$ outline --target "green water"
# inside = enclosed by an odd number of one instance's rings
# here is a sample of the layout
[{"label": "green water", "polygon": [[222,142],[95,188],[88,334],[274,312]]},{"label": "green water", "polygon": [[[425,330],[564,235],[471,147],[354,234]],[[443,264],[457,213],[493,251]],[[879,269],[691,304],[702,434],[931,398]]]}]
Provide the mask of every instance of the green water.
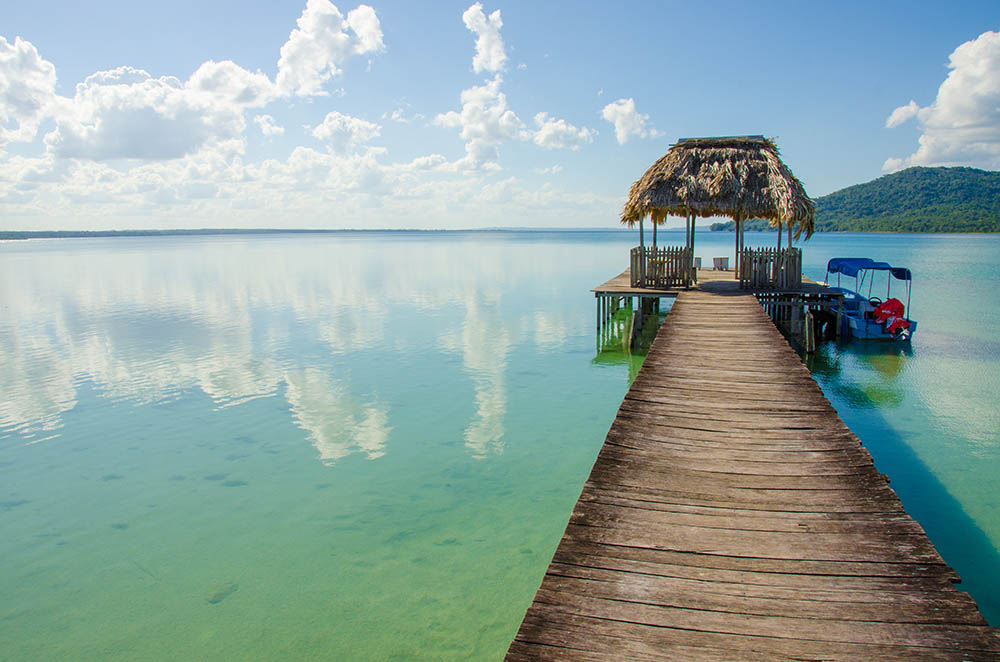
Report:
[{"label": "green water", "polygon": [[[835,255],[872,257],[913,269],[912,311],[920,325],[910,348],[901,348],[892,344],[856,342],[840,347],[828,342],[807,364],[844,420],[872,452],[878,468],[889,476],[908,511],[921,523],[946,561],[964,578],[960,588],[973,595],[990,624],[1000,625],[1000,417],[1000,341],[996,332],[1000,325],[1000,235],[822,235],[806,243],[804,272],[820,280],[825,276],[825,260]],[[893,286],[892,294],[898,296],[906,290]]]},{"label": "green water", "polygon": [[[0,243],[0,559],[0,658],[24,660],[500,659],[530,602],[636,365],[621,354],[595,354],[593,286],[622,271],[633,236],[610,233],[349,233],[320,236],[187,237],[32,241]],[[921,325],[910,352],[826,345],[809,364],[834,404],[875,455],[877,462],[994,623],[998,621],[996,474],[1000,464],[996,404],[1000,383],[995,326],[998,237],[905,237],[843,235],[816,237],[806,245],[806,272],[813,276],[833,253],[907,262],[916,275],[912,312]],[[699,254],[708,258],[729,252],[729,235],[699,235]]]}]

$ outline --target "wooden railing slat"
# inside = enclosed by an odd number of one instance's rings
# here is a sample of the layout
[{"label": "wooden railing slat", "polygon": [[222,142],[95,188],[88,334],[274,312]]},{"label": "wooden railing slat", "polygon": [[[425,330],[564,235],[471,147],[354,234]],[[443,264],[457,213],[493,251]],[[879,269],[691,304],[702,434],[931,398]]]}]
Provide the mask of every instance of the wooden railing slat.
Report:
[{"label": "wooden railing slat", "polygon": [[739,268],[740,287],[744,289],[800,289],[802,280],[801,273],[801,249],[793,248],[781,250],[765,248],[758,249],[744,249],[741,254]]}]

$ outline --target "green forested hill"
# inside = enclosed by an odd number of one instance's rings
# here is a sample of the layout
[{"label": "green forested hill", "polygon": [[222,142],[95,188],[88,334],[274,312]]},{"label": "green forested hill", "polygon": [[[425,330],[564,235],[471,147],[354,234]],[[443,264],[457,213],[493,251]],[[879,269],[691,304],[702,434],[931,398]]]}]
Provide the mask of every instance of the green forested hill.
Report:
[{"label": "green forested hill", "polygon": [[[816,227],[817,231],[892,232],[1000,232],[1000,172],[963,167],[913,167],[861,184],[849,187],[816,199]],[[731,230],[732,223],[712,225],[713,230]],[[766,229],[748,224],[747,229]]]}]

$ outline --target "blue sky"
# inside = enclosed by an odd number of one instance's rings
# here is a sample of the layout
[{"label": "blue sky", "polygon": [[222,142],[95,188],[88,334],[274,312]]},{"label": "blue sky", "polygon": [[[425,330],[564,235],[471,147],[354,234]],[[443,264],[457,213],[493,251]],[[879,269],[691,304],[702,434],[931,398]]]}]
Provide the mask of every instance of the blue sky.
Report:
[{"label": "blue sky", "polygon": [[1000,7],[995,3],[632,2],[618,6],[579,2],[376,2],[366,5],[309,2],[245,3],[204,1],[163,3],[49,3],[43,12],[29,3],[4,3],[0,20],[0,229],[77,229],[223,227],[302,227],[331,228],[614,227],[628,186],[679,137],[756,134],[775,137],[786,161],[814,197],[911,165],[963,165],[1000,169]]}]

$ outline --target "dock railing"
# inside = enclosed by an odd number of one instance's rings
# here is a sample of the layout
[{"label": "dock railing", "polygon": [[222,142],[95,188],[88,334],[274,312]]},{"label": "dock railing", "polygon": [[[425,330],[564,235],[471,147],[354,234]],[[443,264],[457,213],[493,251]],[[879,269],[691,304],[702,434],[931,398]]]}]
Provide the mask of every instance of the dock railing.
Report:
[{"label": "dock railing", "polygon": [[762,248],[758,249],[749,248],[742,251],[739,262],[739,280],[741,289],[800,289],[802,285],[802,249],[792,248],[782,250]]},{"label": "dock railing", "polygon": [[692,251],[686,247],[633,247],[630,252],[630,283],[632,287],[663,289],[674,287],[690,287],[695,278],[695,270],[692,257]]}]

